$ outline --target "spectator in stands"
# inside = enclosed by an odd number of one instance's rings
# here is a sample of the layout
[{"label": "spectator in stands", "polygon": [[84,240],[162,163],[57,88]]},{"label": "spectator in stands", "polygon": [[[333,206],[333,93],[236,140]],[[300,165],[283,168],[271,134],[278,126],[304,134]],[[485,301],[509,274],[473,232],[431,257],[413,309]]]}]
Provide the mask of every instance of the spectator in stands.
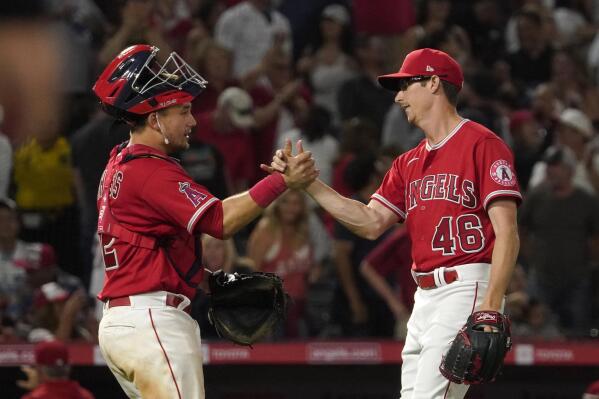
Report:
[{"label": "spectator in stands", "polygon": [[57,34],[61,44],[60,55],[63,67],[62,72],[63,76],[68,77],[59,79],[61,93],[64,103],[61,109],[61,131],[68,136],[85,124],[93,111],[96,101],[89,89],[92,84],[93,63],[95,62],[95,55],[92,51],[92,41],[101,28],[98,19],[101,14],[95,5],[85,4],[85,1],[53,1],[47,2],[53,29]]},{"label": "spectator in stands", "polygon": [[169,55],[172,49],[167,40],[163,31],[164,27],[154,22],[153,15],[155,12],[157,2],[133,0],[127,0],[121,2],[120,19],[117,24],[112,35],[104,44],[98,55],[98,65],[106,65],[124,48],[128,46],[140,43],[147,43],[155,46],[162,50],[158,53],[158,57]]},{"label": "spectator in stands", "polygon": [[97,342],[97,323],[95,315],[91,315],[88,297],[82,289],[71,293],[56,282],[52,281],[42,285],[36,291],[31,315],[32,329],[29,335],[29,341],[35,341],[37,336],[49,336],[59,340],[69,341],[75,339],[90,342]]},{"label": "spectator in stands", "polygon": [[288,19],[273,8],[273,0],[246,0],[228,9],[222,14],[217,22],[214,33],[216,41],[233,52],[233,75],[238,78],[242,76],[259,64],[269,49],[277,42],[281,43],[287,53],[291,54],[292,47],[291,38],[291,30]]},{"label": "spectator in stands", "polygon": [[537,339],[545,339],[550,340],[561,339],[562,335],[552,315],[547,306],[542,303],[538,300],[533,298],[528,303],[524,310],[523,318],[525,322],[513,322],[512,333],[514,337],[523,337]]},{"label": "spectator in stands", "polygon": [[216,146],[207,143],[194,137],[190,140],[188,149],[184,151],[178,156],[183,167],[196,183],[200,184],[205,187],[218,198],[226,198],[233,192],[231,186],[231,180],[225,166],[225,158]]},{"label": "spectator in stands", "polygon": [[345,196],[351,196],[355,192],[345,180],[345,172],[349,164],[360,154],[368,154],[376,152],[378,143],[378,131],[375,125],[368,119],[364,119],[356,117],[344,122],[340,136],[340,152],[338,160],[334,166],[333,175],[333,187],[336,191]]},{"label": "spectator in stands", "polygon": [[[589,118],[581,110],[569,108],[560,113],[556,139],[558,144],[569,149],[574,155],[576,162],[576,167],[574,171],[573,182],[574,185],[583,189],[592,194],[599,194],[599,154],[594,146],[590,144],[595,136],[593,126]],[[534,167],[530,181],[530,187],[534,187],[542,183],[547,174],[546,169],[546,164],[542,162],[538,162]]]},{"label": "spectator in stands", "polygon": [[290,130],[297,126],[297,120],[306,114],[311,98],[311,93],[302,80],[296,77],[292,60],[289,54],[282,48],[282,44],[278,43],[273,46],[264,57],[261,63],[243,77],[243,87],[247,88],[254,101],[256,125],[254,132],[254,150],[259,163],[270,163],[273,149],[279,134]]},{"label": "spectator in stands", "polygon": [[337,140],[331,133],[331,116],[328,110],[321,106],[317,105],[313,105],[308,109],[308,113],[305,121],[302,125],[284,133],[280,137],[276,148],[283,148],[286,139],[294,143],[301,139],[303,147],[306,151],[311,151],[314,159],[319,165],[320,173],[319,178],[324,182],[328,184],[332,183],[333,166],[339,155],[339,144]]},{"label": "spectator in stands", "polygon": [[551,76],[551,62],[554,51],[551,45],[550,37],[546,35],[544,23],[540,14],[532,10],[525,10],[518,13],[517,18],[517,30],[520,47],[517,51],[508,55],[508,61],[511,67],[511,71],[512,77],[526,87],[532,89],[539,84],[548,81]]},{"label": "spectator in stands", "polygon": [[518,263],[516,265],[506,293],[505,314],[509,315],[512,323],[516,324],[519,323],[526,323],[525,314],[530,300],[528,292],[528,277],[522,265]]},{"label": "spectator in stands", "polygon": [[39,336],[50,337],[66,341],[75,338],[82,339],[89,342],[96,342],[97,320],[89,311],[89,298],[85,295],[83,286],[80,279],[61,270],[56,263],[56,258],[50,248],[45,246],[39,256],[30,256],[19,262],[20,266],[25,269],[27,282],[30,293],[28,311],[24,318],[28,325],[28,339],[35,342]]},{"label": "spectator in stands", "polygon": [[517,20],[521,12],[532,12],[539,15],[543,24],[543,30],[544,34],[552,38],[558,36],[557,29],[553,15],[553,5],[543,0],[524,0],[520,4],[513,8],[513,11],[509,17],[505,31],[505,48],[508,53],[514,53],[520,49],[520,44],[518,35]]},{"label": "spectator in stands", "polygon": [[220,16],[228,8],[226,7],[232,3],[226,0],[210,0],[206,1],[189,1],[192,13],[194,16],[192,23],[194,24],[194,28],[189,32],[188,37],[193,35],[193,32],[196,27],[200,27],[204,33],[205,37],[214,36],[214,30]]},{"label": "spectator in stands", "polygon": [[34,243],[28,243],[18,240],[20,225],[15,203],[11,199],[0,199],[0,316],[13,322],[17,323],[23,319],[32,302],[33,288],[28,284],[27,265],[32,264],[55,264],[54,250],[48,244]]},{"label": "spectator in stands", "polygon": [[22,397],[22,399],[53,399],[58,398],[71,399],[93,399],[94,397],[88,390],[82,387],[75,381],[69,378],[70,371],[69,352],[67,346],[59,341],[50,341],[46,342],[41,342],[36,345],[34,351],[34,366],[22,366],[21,368],[28,379],[17,381],[17,385],[21,388],[32,391]]},{"label": "spectator in stands", "polygon": [[515,162],[515,166],[521,190],[526,191],[532,172],[534,165],[540,160],[543,151],[542,147],[544,138],[544,132],[531,111],[527,110],[519,110],[512,113],[510,117],[509,128],[512,140],[512,149],[514,153]]},{"label": "spectator in stands", "polygon": [[284,287],[291,297],[292,301],[286,321],[284,336],[289,337],[305,336],[304,309],[308,284],[317,279],[320,266],[315,261],[315,245],[311,240],[309,222],[309,211],[304,194],[298,191],[288,191],[269,207],[250,236],[247,249],[248,255],[254,262],[258,271],[277,273],[284,281]]},{"label": "spectator in stands", "polygon": [[[393,337],[395,323],[393,315],[383,300],[369,285],[360,272],[360,265],[365,257],[379,244],[384,240],[385,235],[373,241],[359,237],[351,232],[342,225],[336,221],[334,232],[333,257],[337,271],[339,284],[335,292],[332,313],[332,322],[340,327],[342,335],[356,337]],[[366,203],[379,185],[385,171],[376,169],[376,157],[370,154],[362,154],[351,161],[345,172],[345,182],[355,193],[353,199]]]},{"label": "spectator in stands", "polygon": [[449,53],[453,57],[462,65],[466,65],[461,57],[456,57],[456,54],[447,51],[447,49],[434,45],[423,44],[427,39],[438,35],[442,36],[447,40],[454,40],[461,45],[458,47],[466,51],[470,51],[470,40],[465,30],[461,27],[457,25],[450,19],[452,11],[452,5],[450,0],[426,0],[420,2],[418,10],[418,24],[407,30],[403,36],[402,41],[404,45],[403,52],[401,56],[402,59],[410,52],[418,48],[427,47],[436,48]]},{"label": "spectator in stands", "polygon": [[571,50],[557,50],[554,54],[551,63],[551,78],[549,82],[557,96],[558,100],[562,103],[565,108],[574,108],[579,109],[583,112],[593,121],[599,121],[599,91],[596,86],[592,85],[588,77],[582,60],[577,57],[577,53]]},{"label": "spectator in stands", "polygon": [[559,122],[560,115],[564,109],[564,105],[559,99],[555,88],[548,83],[542,83],[536,87],[532,93],[531,106],[531,110],[544,131],[545,135],[543,142],[542,149],[544,151],[550,146],[554,144],[555,140],[556,132]]},{"label": "spectator in stands", "polygon": [[323,107],[331,114],[333,125],[338,126],[340,122],[340,117],[337,100],[338,92],[343,83],[356,76],[357,66],[351,55],[352,51],[350,17],[348,10],[340,4],[331,4],[323,9],[318,27],[318,33],[316,41],[306,50],[304,56],[297,62],[298,72],[308,78],[312,89],[315,103]]},{"label": "spectator in stands", "polygon": [[151,16],[151,20],[152,26],[160,27],[171,48],[181,54],[184,49],[187,37],[193,26],[192,19],[192,6],[190,1],[186,0],[163,0],[154,2],[154,7]]},{"label": "spectator in stands", "polygon": [[[362,275],[370,285],[385,302],[391,311],[396,321],[394,337],[398,339],[405,339],[407,332],[407,325],[414,303],[414,294],[417,287],[411,272],[412,263],[411,252],[411,241],[404,226],[397,228],[382,242],[370,252],[362,262],[360,269]],[[392,281],[393,285],[388,282]]]},{"label": "spectator in stands", "polygon": [[529,254],[531,294],[549,306],[559,317],[560,326],[568,332],[581,335],[588,333],[587,329],[590,321],[591,273],[591,245],[599,245],[599,202],[596,196],[585,191],[574,185],[573,178],[577,163],[575,156],[568,147],[550,147],[545,154],[543,160],[547,166],[547,175],[544,183],[533,189],[525,199],[519,211],[519,224],[522,230],[523,253]]},{"label": "spectator in stands", "polygon": [[415,9],[418,5],[412,0],[380,0],[376,1],[366,0],[351,0],[351,6],[354,22],[355,30],[357,34],[366,35],[373,35],[380,36],[383,41],[389,57],[386,60],[385,70],[393,70],[398,69],[402,62],[405,55],[401,38],[405,31],[416,23],[416,13]]},{"label": "spectator in stands", "polygon": [[[458,24],[466,30],[471,41],[472,53],[481,63],[487,66],[491,66],[499,59],[505,55],[504,30],[506,21],[506,17],[501,4],[494,0],[478,0],[471,2],[453,2],[453,12]],[[462,8],[458,8],[461,4]]]},{"label": "spectator in stands", "polygon": [[56,250],[61,267],[75,274],[81,275],[82,273],[78,250],[73,247],[73,243],[77,243],[78,221],[78,211],[76,202],[74,178],[71,163],[71,146],[65,137],[61,136],[55,131],[49,130],[40,133],[16,150],[14,162],[14,180],[16,188],[16,203],[21,213],[22,227],[21,235],[24,240],[31,241],[45,242],[51,244]]},{"label": "spectator in stands", "polygon": [[589,43],[595,35],[596,29],[590,22],[588,11],[582,4],[586,2],[574,1],[557,1],[553,13],[553,18],[555,22],[557,37],[555,38],[557,47],[568,47],[583,46]]},{"label": "spectator in stands", "polygon": [[189,44],[189,49],[191,64],[197,68],[196,70],[209,82],[201,96],[196,97],[192,104],[192,114],[213,111],[217,106],[217,100],[219,95],[227,88],[233,86],[239,86],[239,82],[233,78],[232,71],[233,55],[231,51],[214,40],[210,38],[206,38],[196,45]]},{"label": "spectator in stands", "polygon": [[253,142],[250,129],[255,123],[252,100],[248,93],[237,87],[230,87],[221,93],[218,99],[217,108],[213,111],[200,114],[196,116],[197,123],[195,139],[215,146],[223,156],[233,192],[243,191],[254,178],[258,171],[253,150]]},{"label": "spectator in stands", "polygon": [[386,50],[381,39],[374,36],[362,36],[357,38],[355,49],[359,67],[359,76],[349,80],[342,85],[338,94],[338,106],[342,121],[357,117],[370,119],[377,127],[379,140],[386,113],[393,102],[393,93],[382,88],[375,79],[383,73],[386,56]]}]

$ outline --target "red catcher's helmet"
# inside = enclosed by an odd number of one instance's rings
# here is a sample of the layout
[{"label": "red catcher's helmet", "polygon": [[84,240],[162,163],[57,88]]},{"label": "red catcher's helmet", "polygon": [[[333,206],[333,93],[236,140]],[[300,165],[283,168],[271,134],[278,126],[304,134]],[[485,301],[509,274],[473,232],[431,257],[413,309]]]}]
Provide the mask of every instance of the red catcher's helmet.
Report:
[{"label": "red catcher's helmet", "polygon": [[133,117],[150,113],[173,105],[191,102],[206,87],[207,81],[201,76],[176,53],[172,52],[162,65],[156,58],[156,54],[160,50],[156,47],[142,44],[129,47],[124,50],[107,66],[93,86],[93,90],[108,113],[116,117],[127,119],[127,116]]}]

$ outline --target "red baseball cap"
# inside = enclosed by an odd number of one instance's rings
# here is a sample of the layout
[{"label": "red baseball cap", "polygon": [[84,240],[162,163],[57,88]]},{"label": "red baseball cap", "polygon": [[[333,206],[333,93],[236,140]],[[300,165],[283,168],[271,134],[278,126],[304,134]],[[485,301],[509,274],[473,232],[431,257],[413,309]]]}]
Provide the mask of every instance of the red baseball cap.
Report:
[{"label": "red baseball cap", "polygon": [[406,57],[399,71],[396,73],[379,76],[378,81],[383,88],[393,91],[399,91],[399,82],[403,79],[418,76],[431,76],[436,75],[441,79],[448,82],[461,89],[464,81],[462,69],[458,63],[450,56],[446,53],[439,50],[428,48],[411,51]]},{"label": "red baseball cap", "polygon": [[23,258],[13,260],[16,265],[23,268],[28,272],[33,272],[57,265],[56,255],[54,249],[49,244],[41,243],[34,244],[30,244]]},{"label": "red baseball cap", "polygon": [[519,128],[526,123],[534,120],[534,115],[531,111],[526,109],[524,109],[515,111],[510,114],[509,125],[510,130],[514,133],[513,131]]},{"label": "red baseball cap", "polygon": [[67,365],[69,360],[68,348],[65,344],[59,341],[47,341],[36,344],[34,351],[36,365],[45,366],[60,366]]}]

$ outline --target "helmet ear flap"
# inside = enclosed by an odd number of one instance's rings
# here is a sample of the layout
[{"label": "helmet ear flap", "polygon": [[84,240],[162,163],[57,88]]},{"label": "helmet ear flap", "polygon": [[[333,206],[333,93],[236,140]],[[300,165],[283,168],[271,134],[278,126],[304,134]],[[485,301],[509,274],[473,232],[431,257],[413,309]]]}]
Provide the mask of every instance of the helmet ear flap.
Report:
[{"label": "helmet ear flap", "polygon": [[116,107],[106,103],[100,102],[102,110],[112,117],[119,121],[121,121],[133,128],[137,127],[144,124],[146,119],[147,115],[140,115],[128,112]]}]

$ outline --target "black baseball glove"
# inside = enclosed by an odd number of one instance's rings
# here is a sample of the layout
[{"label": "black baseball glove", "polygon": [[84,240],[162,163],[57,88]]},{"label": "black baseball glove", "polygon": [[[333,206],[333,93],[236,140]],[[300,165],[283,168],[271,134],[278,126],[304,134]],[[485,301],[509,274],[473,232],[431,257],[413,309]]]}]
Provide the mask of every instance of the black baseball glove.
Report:
[{"label": "black baseball glove", "polygon": [[211,292],[208,314],[209,318],[219,335],[241,345],[251,345],[259,340],[272,333],[285,317],[288,297],[282,286],[282,280],[273,273],[228,274],[220,270],[209,276],[209,285]]},{"label": "black baseball glove", "polygon": [[[508,316],[492,311],[479,311],[470,315],[464,327],[460,330],[443,358],[439,369],[443,376],[454,383],[475,384],[490,382],[494,381],[502,367],[505,356],[511,347],[510,322]],[[484,332],[484,326],[491,326],[494,332]]]}]

